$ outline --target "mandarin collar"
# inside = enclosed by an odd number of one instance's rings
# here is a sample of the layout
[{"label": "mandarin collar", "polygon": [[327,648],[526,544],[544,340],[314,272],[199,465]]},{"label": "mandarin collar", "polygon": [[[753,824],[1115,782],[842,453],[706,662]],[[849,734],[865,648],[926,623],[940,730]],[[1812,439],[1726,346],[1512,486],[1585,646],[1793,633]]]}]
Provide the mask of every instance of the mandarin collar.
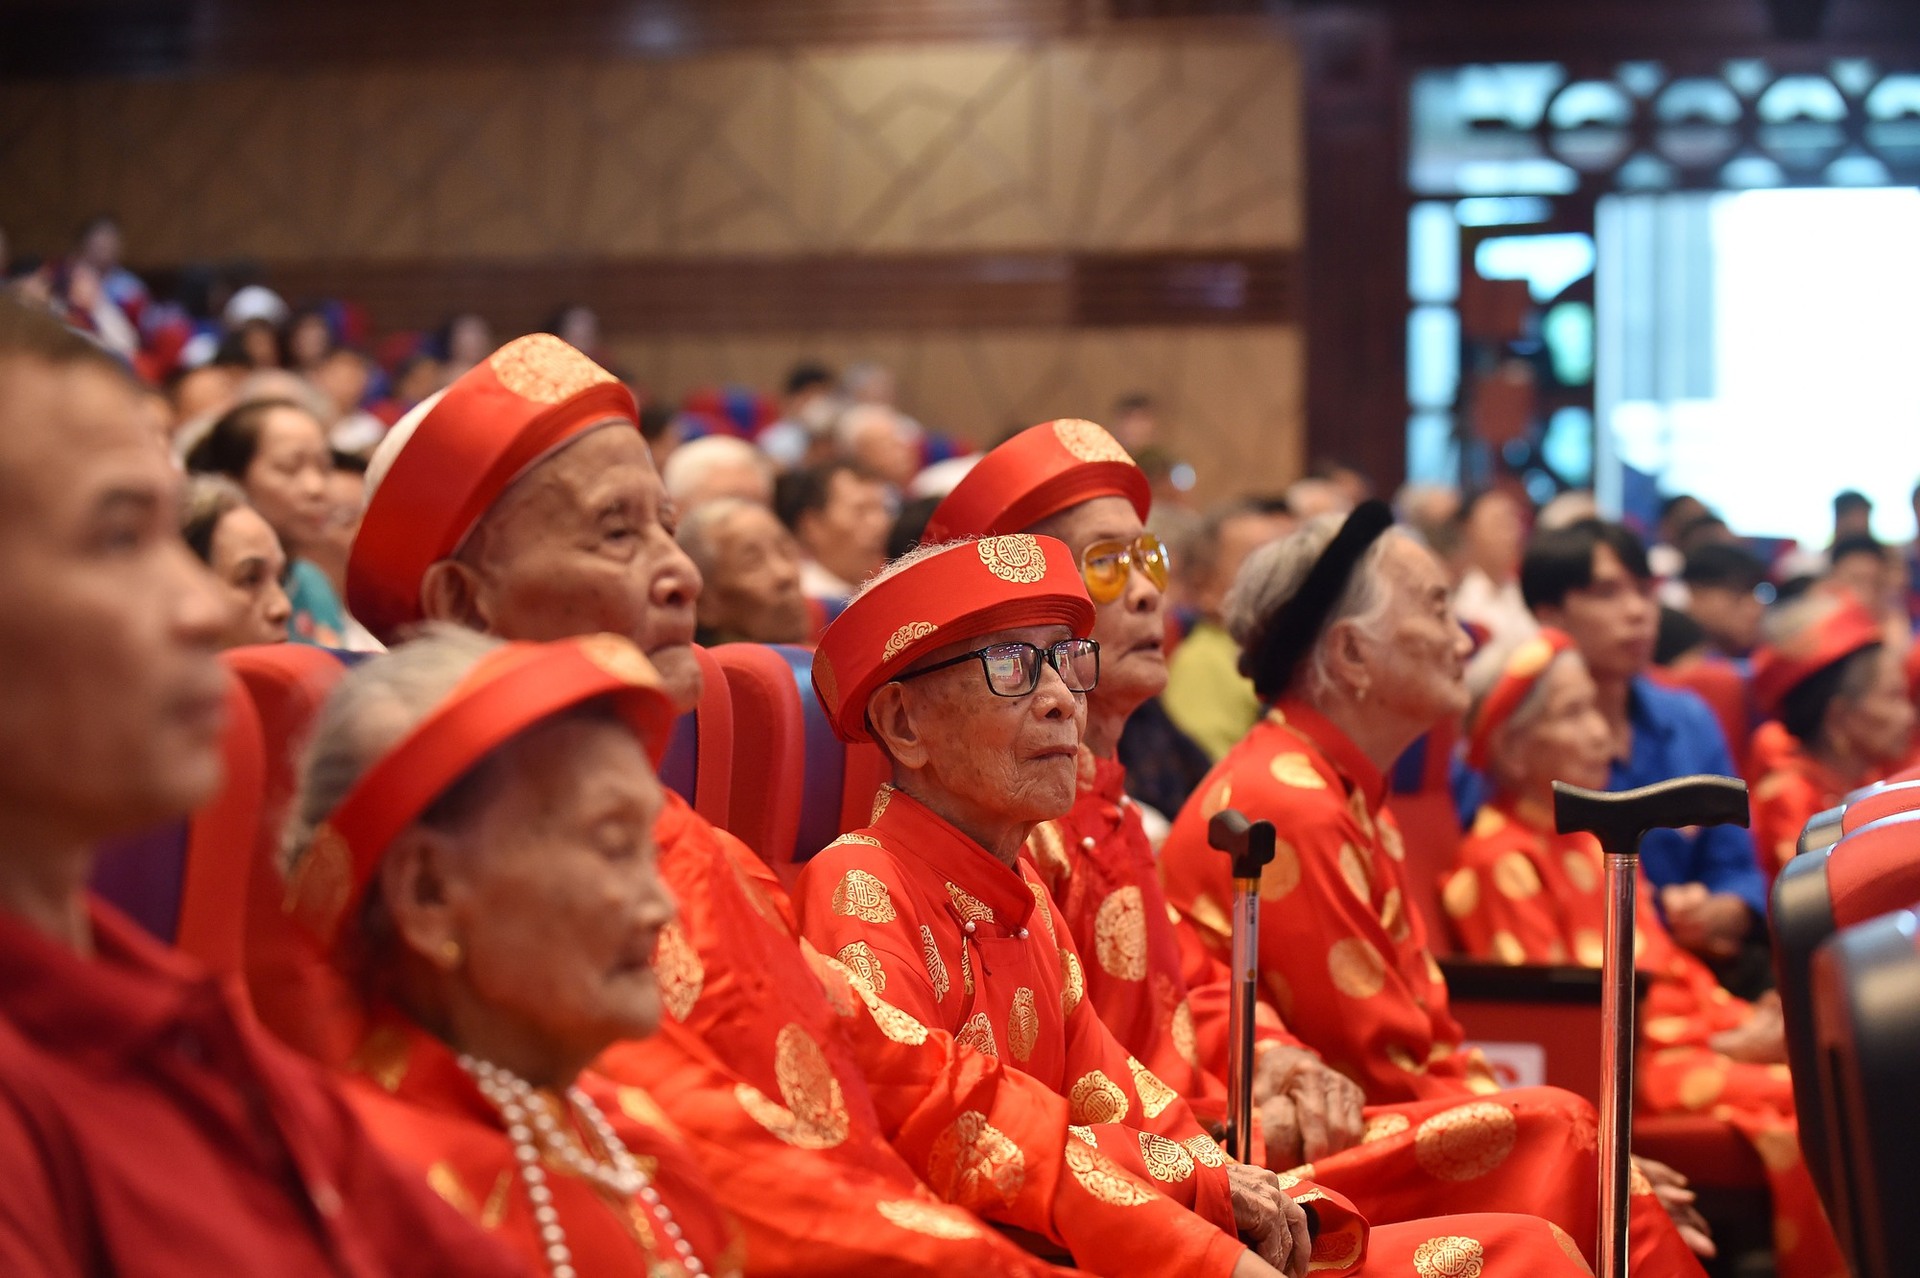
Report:
[{"label": "mandarin collar", "polygon": [[1488,805],[1510,821],[1535,834],[1551,838],[1557,835],[1555,820],[1551,810],[1530,799],[1515,797],[1502,793],[1489,800]]},{"label": "mandarin collar", "polygon": [[1350,791],[1356,790],[1363,795],[1370,811],[1378,812],[1384,803],[1388,779],[1347,735],[1316,709],[1299,699],[1287,697],[1277,701],[1269,714],[1269,721],[1278,715],[1278,722],[1312,744],[1347,784]]},{"label": "mandarin collar", "polygon": [[990,852],[901,789],[895,788],[882,815],[870,828],[888,844],[900,848],[941,874],[949,882],[991,909],[994,922],[1011,929],[1020,929],[1035,908],[1035,900],[1022,874],[1002,863]]},{"label": "mandarin collar", "polygon": [[457,1112],[496,1128],[504,1125],[500,1115],[460,1064],[455,1052],[446,1044],[389,1003],[375,1010],[370,1027],[347,1067],[399,1099],[433,1110]]},{"label": "mandarin collar", "polygon": [[1120,806],[1125,796],[1126,768],[1118,759],[1113,757],[1104,758],[1096,756],[1083,745],[1079,754],[1078,791],[1081,797],[1092,797],[1114,806]]},{"label": "mandarin collar", "polygon": [[184,1018],[222,1007],[226,1002],[218,981],[190,960],[149,937],[113,907],[89,893],[87,904],[94,951],[91,957],[79,953],[16,916],[0,913],[0,967],[7,975],[0,983],[0,1014],[31,1039],[52,1048],[127,1056],[175,1029]]}]

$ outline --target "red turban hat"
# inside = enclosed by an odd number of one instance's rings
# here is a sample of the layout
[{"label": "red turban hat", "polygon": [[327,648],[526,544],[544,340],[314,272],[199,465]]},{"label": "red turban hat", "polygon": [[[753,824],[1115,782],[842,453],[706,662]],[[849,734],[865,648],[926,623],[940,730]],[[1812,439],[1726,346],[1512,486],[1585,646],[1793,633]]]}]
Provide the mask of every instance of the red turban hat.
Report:
[{"label": "red turban hat", "polygon": [[1071,551],[1057,539],[1016,533],[961,542],[910,562],[866,588],[824,631],[813,662],[813,683],[840,739],[850,742],[872,740],[866,721],[867,702],[879,685],[908,670],[926,651],[1006,629],[1064,624],[1078,637],[1090,635],[1095,613]]},{"label": "red turban hat", "polygon": [[1829,666],[1885,639],[1884,631],[1873,617],[1852,598],[1841,598],[1833,608],[1777,646],[1763,646],[1753,655],[1752,684],[1755,701],[1762,715],[1771,718],[1778,714],[1785,699],[1802,683]]},{"label": "red turban hat", "polygon": [[1151,509],[1148,479],[1121,445],[1102,427],[1087,420],[1063,419],[1031,427],[995,448],[978,462],[939,505],[929,520],[922,541],[929,544],[966,536],[990,536],[1024,531],[1050,516],[1097,497],[1115,496],[1127,498],[1143,521]]},{"label": "red turban hat", "polygon": [[1574,647],[1572,637],[1558,630],[1547,628],[1519,644],[1509,655],[1495,682],[1480,702],[1471,720],[1467,744],[1467,762],[1483,773],[1488,767],[1495,736],[1521,706],[1558,656]]}]

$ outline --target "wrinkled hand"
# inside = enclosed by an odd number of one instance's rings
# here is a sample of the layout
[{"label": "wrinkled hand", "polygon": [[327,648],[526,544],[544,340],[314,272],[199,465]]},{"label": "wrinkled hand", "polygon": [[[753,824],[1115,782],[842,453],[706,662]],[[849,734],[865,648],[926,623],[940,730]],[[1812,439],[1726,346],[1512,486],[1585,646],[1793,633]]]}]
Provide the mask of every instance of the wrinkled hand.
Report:
[{"label": "wrinkled hand", "polygon": [[1312,1249],[1305,1211],[1281,1190],[1274,1172],[1233,1162],[1227,1167],[1236,1226],[1241,1236],[1261,1259],[1290,1278],[1305,1278]]},{"label": "wrinkled hand", "polygon": [[1704,957],[1724,959],[1735,955],[1751,929],[1751,912],[1743,900],[1729,893],[1714,893],[1701,883],[1680,883],[1661,889],[1660,897],[1670,933],[1680,946]]},{"label": "wrinkled hand", "polygon": [[1365,1134],[1364,1095],[1356,1083],[1329,1067],[1310,1051],[1285,1045],[1268,1048],[1257,1061],[1253,1081],[1253,1100],[1259,1109],[1270,1165],[1288,1167],[1326,1157],[1357,1145]]},{"label": "wrinkled hand", "polygon": [[1697,1256],[1710,1259],[1717,1255],[1717,1248],[1712,1239],[1710,1226],[1694,1205],[1697,1197],[1684,1175],[1667,1165],[1644,1157],[1633,1156],[1632,1161],[1653,1188],[1654,1195],[1673,1221],[1682,1239]]},{"label": "wrinkled hand", "polygon": [[1752,1014],[1744,1024],[1715,1034],[1709,1040],[1710,1047],[1736,1061],[1757,1064],[1779,1064],[1787,1061],[1783,1019],[1777,993],[1769,990],[1752,1004]]},{"label": "wrinkled hand", "polygon": [[1241,1253],[1229,1278],[1283,1278],[1281,1272],[1268,1264],[1253,1252],[1249,1250]]}]

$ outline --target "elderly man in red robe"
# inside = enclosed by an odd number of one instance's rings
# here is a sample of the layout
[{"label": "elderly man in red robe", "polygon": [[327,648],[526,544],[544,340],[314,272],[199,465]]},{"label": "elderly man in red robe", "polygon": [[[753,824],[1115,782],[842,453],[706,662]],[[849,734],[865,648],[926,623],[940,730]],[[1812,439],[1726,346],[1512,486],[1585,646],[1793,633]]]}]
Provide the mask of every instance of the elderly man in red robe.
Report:
[{"label": "elderly man in red robe", "polygon": [[[1152,1176],[1178,1183],[1220,1156],[1184,1101],[1117,1041],[1085,994],[1086,962],[1024,848],[1033,824],[1065,811],[1073,802],[1087,695],[1099,683],[1101,648],[1089,636],[1095,618],[1074,555],[1056,538],[1013,534],[925,547],[885,568],[828,629],[813,667],[816,690],[843,740],[876,742],[893,765],[893,782],[870,827],[844,835],[808,862],[795,893],[804,932],[902,1010],[1006,1058],[1070,1099],[1076,1121],[1139,1120]],[[1288,1175],[1291,1192],[1314,1213],[1315,1238],[1289,1257],[1289,1273],[1313,1268],[1360,1273],[1497,1273],[1526,1264],[1583,1271],[1571,1241],[1540,1219],[1489,1214],[1420,1220],[1370,1230],[1346,1200],[1300,1175]]]},{"label": "elderly man in red robe", "polygon": [[[926,1210],[927,1190],[984,1218],[1046,1237],[1095,1273],[1273,1274],[1231,1234],[1236,1226],[1263,1240],[1285,1225],[1272,1175],[1210,1173],[1151,1194],[1144,1155],[1132,1130],[1097,1133],[1109,1156],[1096,1166],[1068,1130],[1067,1104],[1042,1086],[884,1004],[798,940],[786,894],[754,853],[669,793],[655,831],[662,873],[681,907],[654,956],[668,1018],[657,1040],[686,1049],[663,1065],[657,1041],[618,1045],[597,1063],[613,1081],[657,1085],[661,1069],[676,1069],[675,1117],[746,1236],[748,1272],[774,1274],[1041,1273],[1046,1267],[970,1217]],[[510,639],[548,639],[605,631],[630,638],[655,666],[679,709],[696,704],[701,676],[691,648],[699,575],[673,542],[674,516],[637,427],[633,398],[613,377],[558,339],[539,334],[509,343],[396,426],[369,468],[370,501],[348,566],[353,613],[385,640],[425,620],[447,621]],[[776,1149],[739,1140],[742,1130],[772,1136]]]},{"label": "elderly man in red robe", "polygon": [[258,1028],[237,989],[154,941],[86,888],[99,841],[180,817],[219,787],[224,681],[214,655],[228,618],[217,586],[177,534],[178,476],[142,419],[136,386],[116,362],[48,317],[0,296],[0,707],[0,1168],[0,1271],[9,1275],[272,1274],[300,1278],[526,1272],[381,1153],[328,1079]]},{"label": "elderly man in red robe", "polygon": [[[1552,784],[1556,779],[1598,790],[1605,787],[1612,739],[1583,658],[1570,636],[1550,628],[1514,649],[1470,718],[1469,762],[1491,780],[1496,791],[1460,848],[1458,865],[1446,880],[1441,901],[1467,953],[1500,961],[1601,964],[1606,912],[1603,854],[1593,834],[1556,834],[1552,818]],[[1782,1278],[1838,1278],[1845,1266],[1800,1153],[1779,1002],[1771,992],[1756,1004],[1732,997],[1700,958],[1674,944],[1654,905],[1651,886],[1642,874],[1636,908],[1636,966],[1651,979],[1640,1013],[1641,1041],[1634,1076],[1638,1104],[1648,1113],[1710,1113],[1736,1127],[1752,1142],[1767,1171],[1773,1197],[1776,1268]]]},{"label": "elderly man in red robe", "polygon": [[[1083,956],[1087,997],[1126,1049],[1204,1113],[1224,1105],[1227,1045],[1227,968],[1170,915],[1141,815],[1126,795],[1115,744],[1129,714],[1165,686],[1162,603],[1169,568],[1166,551],[1144,526],[1151,496],[1143,474],[1114,439],[1095,423],[1067,420],[1032,427],[987,454],[936,509],[927,525],[929,539],[1023,531],[1056,536],[1073,551],[1095,609],[1094,638],[1102,645],[1101,679],[1088,695],[1075,806],[1063,817],[1035,825],[1026,848]],[[1507,1159],[1466,1183],[1437,1179],[1422,1164],[1418,1130],[1445,1131],[1449,1113],[1470,1102],[1444,1096],[1364,1110],[1360,1088],[1288,1033],[1270,1005],[1257,1007],[1255,1101],[1261,1110],[1266,1162],[1277,1169],[1312,1162],[1315,1181],[1349,1196],[1374,1221],[1404,1220],[1460,1209],[1519,1211],[1590,1234],[1595,1201],[1592,1163],[1553,1108],[1527,1108],[1529,1157]]]},{"label": "elderly man in red robe", "polygon": [[[1438,1099],[1474,1102],[1449,1111],[1447,1122],[1501,1137],[1500,1161],[1564,1158],[1572,1145],[1597,1175],[1595,1117],[1587,1102],[1547,1087],[1502,1093],[1448,1009],[1446,984],[1426,944],[1426,923],[1407,898],[1401,834],[1384,804],[1387,769],[1413,741],[1467,705],[1462,673],[1471,642],[1451,612],[1447,578],[1432,553],[1397,529],[1386,506],[1375,501],[1342,519],[1326,518],[1251,556],[1229,596],[1228,613],[1247,668],[1270,711],[1212,772],[1176,820],[1163,852],[1162,871],[1170,900],[1217,952],[1226,952],[1231,883],[1225,858],[1206,844],[1207,818],[1227,806],[1276,824],[1280,844],[1261,881],[1261,996],[1332,1066],[1360,1083],[1372,1105]],[[1632,1253],[1637,1272],[1700,1273],[1664,1205],[1680,1213],[1693,1245],[1710,1251],[1703,1224],[1690,1214],[1690,1195],[1667,1170],[1652,1166],[1666,1194],[1637,1175],[1632,1203]]]}]

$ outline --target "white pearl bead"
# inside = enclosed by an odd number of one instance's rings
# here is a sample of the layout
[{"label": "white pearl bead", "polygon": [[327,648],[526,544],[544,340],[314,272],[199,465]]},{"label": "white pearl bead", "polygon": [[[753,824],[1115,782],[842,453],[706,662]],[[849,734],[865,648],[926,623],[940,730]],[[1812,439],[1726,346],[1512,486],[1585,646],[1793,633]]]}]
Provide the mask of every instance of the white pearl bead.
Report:
[{"label": "white pearl bead", "polygon": [[963,930],[967,935],[974,935],[977,931],[977,922],[970,920],[965,923]]},{"label": "white pearl bead", "polygon": [[1019,928],[1018,939],[1025,940],[1029,938],[1029,931],[1026,927]]},{"label": "white pearl bead", "polygon": [[1084,850],[1091,852],[1096,849],[1096,840],[1091,836],[1085,836],[1081,841],[1081,845]]}]

